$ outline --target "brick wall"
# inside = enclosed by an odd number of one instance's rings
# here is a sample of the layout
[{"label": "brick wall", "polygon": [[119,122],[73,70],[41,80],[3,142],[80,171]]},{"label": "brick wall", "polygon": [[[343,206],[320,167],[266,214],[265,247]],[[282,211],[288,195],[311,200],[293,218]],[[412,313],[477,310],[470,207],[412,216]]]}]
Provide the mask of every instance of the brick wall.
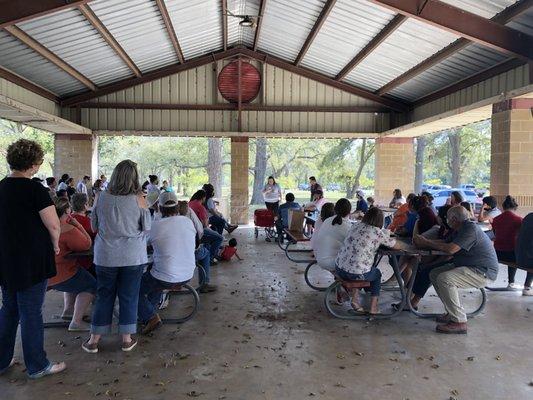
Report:
[{"label": "brick wall", "polygon": [[495,105],[492,117],[491,152],[491,194],[495,196],[500,204],[504,197],[509,194],[516,198],[520,206],[521,213],[533,212],[533,108],[533,99],[522,99],[530,102],[510,103],[505,108],[503,104]]},{"label": "brick wall", "polygon": [[54,154],[54,175],[59,178],[62,174],[67,173],[74,178],[76,183],[85,175],[90,175],[93,181],[96,179],[98,162],[97,157],[97,138],[90,135],[70,134],[56,134],[54,143],[55,147]]},{"label": "brick wall", "polygon": [[230,200],[231,204],[230,219],[231,223],[236,224],[248,224],[249,202],[248,192],[249,158],[249,142],[247,137],[236,137],[231,139],[231,195]]},{"label": "brick wall", "polygon": [[399,188],[405,196],[414,190],[414,167],[415,163],[414,154],[414,142],[412,138],[393,138],[385,137],[376,140],[375,161],[375,199],[381,205],[387,205],[392,197],[392,193],[394,189]]}]

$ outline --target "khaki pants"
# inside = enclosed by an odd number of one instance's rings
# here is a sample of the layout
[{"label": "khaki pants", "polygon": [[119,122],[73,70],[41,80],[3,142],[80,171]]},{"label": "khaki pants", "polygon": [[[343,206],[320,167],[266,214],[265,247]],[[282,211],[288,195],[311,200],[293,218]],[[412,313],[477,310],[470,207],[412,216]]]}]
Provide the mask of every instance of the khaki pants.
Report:
[{"label": "khaki pants", "polygon": [[430,272],[430,279],[439,297],[443,303],[446,311],[450,316],[452,321],[463,323],[467,321],[467,317],[463,307],[461,306],[458,289],[471,288],[480,288],[485,287],[488,281],[486,277],[469,267],[457,267],[451,263],[435,269]]}]

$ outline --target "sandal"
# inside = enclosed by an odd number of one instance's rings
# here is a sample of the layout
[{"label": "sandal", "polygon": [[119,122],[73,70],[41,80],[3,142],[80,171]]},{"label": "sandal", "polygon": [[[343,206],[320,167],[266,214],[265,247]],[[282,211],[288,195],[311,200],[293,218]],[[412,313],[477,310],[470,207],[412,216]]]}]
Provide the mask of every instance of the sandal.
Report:
[{"label": "sandal", "polygon": [[364,309],[361,305],[357,303],[351,302],[351,306],[353,310],[356,314],[365,314],[365,310]]},{"label": "sandal", "polygon": [[59,362],[61,363],[50,363],[48,367],[41,371],[34,374],[30,374],[29,377],[31,379],[39,379],[45,377],[45,376],[54,375],[64,371],[65,370],[67,366],[64,362]]}]

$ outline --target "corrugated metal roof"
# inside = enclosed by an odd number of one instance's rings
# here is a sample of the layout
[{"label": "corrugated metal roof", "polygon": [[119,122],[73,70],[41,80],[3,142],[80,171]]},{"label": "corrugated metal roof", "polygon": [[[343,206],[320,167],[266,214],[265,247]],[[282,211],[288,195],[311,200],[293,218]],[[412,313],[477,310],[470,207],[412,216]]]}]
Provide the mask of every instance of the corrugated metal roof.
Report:
[{"label": "corrugated metal roof", "polygon": [[512,21],[506,25],[510,27],[516,29],[529,35],[533,36],[533,9],[529,9],[529,10]]},{"label": "corrugated metal roof", "polygon": [[[241,44],[248,46],[253,46],[253,43],[255,35],[255,29],[251,28],[241,27],[241,34],[240,36]],[[260,0],[244,0],[245,5],[244,7],[243,14],[246,15],[256,16],[259,14],[260,4]]]},{"label": "corrugated metal roof", "polygon": [[496,51],[477,44],[472,44],[449,57],[442,62],[432,67],[410,80],[391,91],[391,95],[412,101],[416,100],[426,95],[456,82],[505,60],[507,57]]},{"label": "corrugated metal roof", "polygon": [[315,23],[325,3],[325,0],[269,0],[266,5],[262,25],[261,34],[259,40],[258,49],[279,57],[289,61],[294,61],[303,45],[308,35]]},{"label": "corrugated metal roof", "polygon": [[220,50],[223,46],[222,39],[222,6],[220,0],[166,0],[165,2],[185,58],[188,59]]},{"label": "corrugated metal roof", "polygon": [[516,0],[440,0],[440,1],[469,12],[475,14],[479,15],[485,18],[490,18],[492,17],[506,8],[517,2]]},{"label": "corrugated metal roof", "polygon": [[80,92],[87,89],[84,85],[38,54],[21,42],[2,30],[0,30],[0,65],[45,88],[56,94],[61,95]]},{"label": "corrugated metal roof", "polygon": [[319,71],[327,75],[334,76],[375,36],[379,33],[396,14],[384,8],[378,7],[366,0],[355,1],[351,0],[338,0],[309,49],[302,62],[303,66]]},{"label": "corrugated metal roof", "polygon": [[159,10],[155,2],[151,0],[100,0],[89,3],[90,7],[141,71],[145,72],[179,62],[167,32]]},{"label": "corrugated metal roof", "polygon": [[348,82],[372,90],[376,90],[457,39],[458,36],[413,19],[408,19],[344,79]]},{"label": "corrugated metal roof", "polygon": [[16,25],[21,29],[55,54],[80,72],[97,85],[102,85],[131,76],[132,73],[126,65],[107,44],[99,34],[77,9],[71,9],[58,12]]}]

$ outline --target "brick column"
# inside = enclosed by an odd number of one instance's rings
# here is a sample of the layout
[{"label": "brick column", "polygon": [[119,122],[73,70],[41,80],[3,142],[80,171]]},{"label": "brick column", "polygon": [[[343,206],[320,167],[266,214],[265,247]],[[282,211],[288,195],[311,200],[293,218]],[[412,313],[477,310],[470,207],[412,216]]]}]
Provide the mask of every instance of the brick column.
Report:
[{"label": "brick column", "polygon": [[375,160],[375,198],[379,205],[387,205],[392,197],[393,189],[400,188],[405,197],[409,193],[414,191],[414,167],[415,163],[414,146],[414,142],[412,138],[383,137],[376,139]]},{"label": "brick column", "polygon": [[98,167],[98,155],[97,148],[98,138],[92,135],[72,134],[56,134],[54,144],[54,174],[58,179],[62,174],[67,173],[74,178],[76,183],[85,175],[90,175],[92,180],[97,179]]},{"label": "brick column", "polygon": [[533,99],[520,98],[506,101],[493,105],[491,140],[491,183],[490,192],[497,198],[499,205],[507,194],[516,198],[520,206],[518,211],[522,214],[533,211]]},{"label": "brick column", "polygon": [[231,140],[231,186],[230,205],[231,209],[230,214],[230,220],[232,224],[248,224],[249,202],[248,173],[249,165],[249,142],[248,137],[233,137]]}]

